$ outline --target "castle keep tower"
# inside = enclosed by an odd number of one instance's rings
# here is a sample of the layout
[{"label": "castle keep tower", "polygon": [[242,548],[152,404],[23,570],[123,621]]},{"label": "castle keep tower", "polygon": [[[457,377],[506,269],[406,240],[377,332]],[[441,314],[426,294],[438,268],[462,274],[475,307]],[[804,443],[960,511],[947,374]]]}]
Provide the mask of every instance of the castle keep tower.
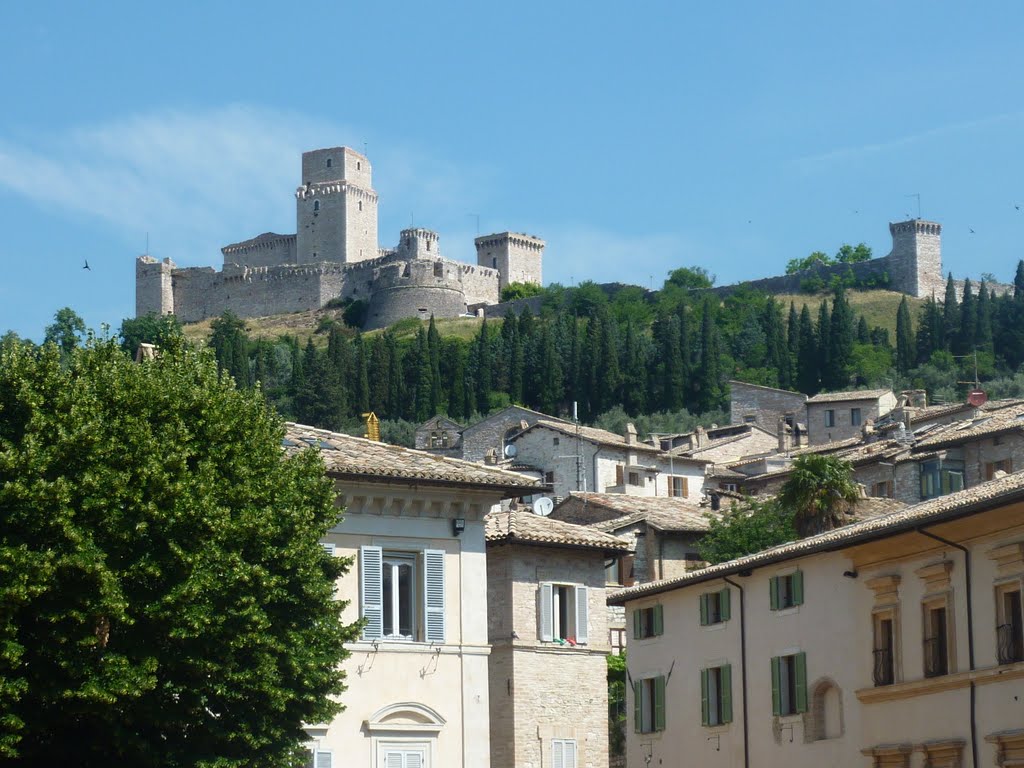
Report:
[{"label": "castle keep tower", "polygon": [[366,157],[345,146],[307,152],[302,154],[302,183],[296,191],[297,227],[296,259],[299,264],[326,262],[351,263],[378,257],[377,194],[372,188],[372,167]]},{"label": "castle keep tower", "polygon": [[530,235],[508,232],[504,232],[478,237],[474,241],[477,251],[478,265],[498,270],[500,274],[499,290],[503,290],[510,282],[526,282],[542,284],[542,276],[541,265],[545,241]]},{"label": "castle keep tower", "polygon": [[941,224],[921,219],[913,219],[905,222],[890,223],[889,228],[893,241],[892,250],[887,257],[891,283],[895,289],[919,298],[931,296],[942,296],[945,286],[941,256]]}]

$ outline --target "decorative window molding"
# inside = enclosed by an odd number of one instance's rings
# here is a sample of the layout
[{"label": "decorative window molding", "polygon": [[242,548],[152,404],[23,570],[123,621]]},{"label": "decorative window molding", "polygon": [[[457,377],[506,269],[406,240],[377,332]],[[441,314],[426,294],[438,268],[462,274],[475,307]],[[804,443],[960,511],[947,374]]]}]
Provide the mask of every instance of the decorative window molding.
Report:
[{"label": "decorative window molding", "polygon": [[901,576],[897,574],[891,574],[872,578],[865,581],[865,585],[874,592],[874,599],[876,608],[898,604],[899,600],[899,596],[898,592],[901,581]]},{"label": "decorative window molding", "polygon": [[986,736],[985,741],[995,745],[996,751],[995,766],[1017,766],[1024,765],[1024,729],[1013,729],[996,732]]},{"label": "decorative window molding", "polygon": [[435,710],[423,704],[415,702],[398,702],[386,706],[373,713],[364,723],[364,727],[371,735],[383,733],[408,732],[436,734],[440,732],[446,724],[446,720]]},{"label": "decorative window molding", "polygon": [[948,739],[931,741],[916,745],[915,750],[924,753],[923,768],[960,768],[963,764],[963,751],[967,741],[961,739]]},{"label": "decorative window molding", "polygon": [[997,576],[1001,578],[1007,578],[1024,575],[1024,542],[1016,542],[999,546],[991,549],[985,554],[997,563]]},{"label": "decorative window molding", "polygon": [[951,590],[951,572],[953,565],[952,561],[946,560],[927,565],[915,570],[915,574],[925,582],[925,591],[926,595],[943,593]]},{"label": "decorative window molding", "polygon": [[913,747],[910,743],[903,744],[885,744],[863,749],[861,753],[866,756],[872,758],[872,768],[909,768]]}]

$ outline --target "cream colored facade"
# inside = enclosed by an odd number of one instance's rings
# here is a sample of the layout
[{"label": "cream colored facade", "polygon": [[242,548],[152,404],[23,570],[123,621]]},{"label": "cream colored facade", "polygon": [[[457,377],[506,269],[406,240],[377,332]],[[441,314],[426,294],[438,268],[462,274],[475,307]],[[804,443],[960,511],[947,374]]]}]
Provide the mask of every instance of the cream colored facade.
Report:
[{"label": "cream colored facade", "polygon": [[[628,589],[611,596],[610,603],[625,604],[628,618],[645,609],[663,615],[663,633],[629,641],[630,679],[642,685],[628,695],[630,717],[637,711],[636,691],[653,712],[661,708],[660,723],[652,716],[628,734],[627,765],[727,767],[896,766],[913,767],[1021,765],[1024,758],[1024,636],[1021,619],[1024,578],[1024,472],[976,488],[672,580]],[[663,706],[657,699],[656,683],[663,679]],[[728,590],[728,610],[720,611],[723,590]],[[710,612],[702,595],[715,595]],[[787,594],[800,598],[787,606]]]},{"label": "cream colored facade", "polygon": [[361,638],[347,646],[351,656],[344,662],[347,689],[341,698],[345,708],[332,722],[306,725],[316,768],[483,768],[490,766],[487,593],[484,517],[506,497],[530,491],[532,481],[514,474],[328,432],[302,428],[292,443],[304,440],[320,445],[345,518],[322,540],[334,556],[352,558],[352,568],[338,580],[336,596],[347,603],[342,616],[347,624],[367,619]]}]

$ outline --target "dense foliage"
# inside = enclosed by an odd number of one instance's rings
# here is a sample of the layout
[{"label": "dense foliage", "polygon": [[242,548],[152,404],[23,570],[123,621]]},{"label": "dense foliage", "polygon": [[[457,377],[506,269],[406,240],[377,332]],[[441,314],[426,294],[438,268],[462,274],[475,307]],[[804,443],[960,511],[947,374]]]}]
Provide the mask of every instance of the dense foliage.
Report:
[{"label": "dense foliage", "polygon": [[796,532],[792,513],[773,501],[759,502],[751,499],[741,504],[735,504],[720,515],[708,514],[709,530],[698,542],[698,551],[702,559],[711,564],[717,564],[769,548],[796,539]]},{"label": "dense foliage", "polygon": [[334,584],[349,562],[327,556],[318,541],[337,519],[332,486],[313,450],[285,459],[281,447],[283,426],[256,391],[240,390],[218,372],[213,356],[171,342],[157,359],[136,364],[112,341],[91,341],[83,348],[56,346],[77,328],[73,318],[64,314],[51,344],[36,348],[8,336],[0,350],[0,765],[266,766],[301,765],[302,723],[330,720],[343,690],[343,642],[354,638],[355,628],[341,623],[342,602],[334,600]]},{"label": "dense foliage", "polygon": [[[364,334],[326,317],[317,332],[326,342],[301,344],[293,337],[250,339],[245,322],[227,313],[214,322],[211,341],[221,367],[247,388],[260,382],[268,399],[287,417],[331,429],[357,430],[359,414],[372,410],[404,436],[408,427],[440,412],[462,422],[512,402],[553,414],[570,414],[576,401],[580,418],[589,423],[642,419],[649,414],[685,414],[699,420],[716,420],[728,403],[728,379],[813,393],[866,386],[927,389],[933,398],[947,402],[963,396],[961,381],[972,379],[976,352],[980,380],[1014,376],[1024,361],[1024,269],[1018,269],[1018,291],[997,298],[987,284],[957,286],[951,279],[943,301],[929,299],[921,306],[904,301],[886,327],[873,326],[857,315],[841,280],[818,303],[783,306],[769,295],[741,286],[723,296],[708,290],[714,278],[698,267],[673,270],[659,292],[649,292],[635,286],[548,286],[541,291],[541,309],[482,322],[473,338],[442,336],[434,322],[404,321],[381,333]],[[836,260],[856,261],[867,253],[860,246],[841,248]],[[680,421],[673,417],[647,420],[653,422]]]},{"label": "dense foliage", "polygon": [[819,454],[810,454],[797,457],[793,462],[788,478],[782,486],[776,499],[780,507],[793,516],[793,523],[799,536],[805,537],[840,527],[848,522],[858,495],[857,486],[853,479],[852,464],[834,456]]}]

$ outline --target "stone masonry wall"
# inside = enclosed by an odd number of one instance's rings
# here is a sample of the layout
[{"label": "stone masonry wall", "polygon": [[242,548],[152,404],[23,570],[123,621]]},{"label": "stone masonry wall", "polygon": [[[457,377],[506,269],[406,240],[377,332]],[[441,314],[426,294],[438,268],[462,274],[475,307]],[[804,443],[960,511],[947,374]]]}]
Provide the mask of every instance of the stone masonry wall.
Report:
[{"label": "stone masonry wall", "polygon": [[748,417],[753,416],[752,422],[771,432],[777,429],[779,419],[793,413],[798,423],[805,421],[805,409],[806,395],[799,393],[744,383],[736,381],[730,381],[730,424],[748,423]]},{"label": "stone masonry wall", "polygon": [[[568,548],[500,545],[487,547],[489,639],[490,643],[491,768],[551,768],[552,738],[577,739],[579,768],[606,768],[608,759],[606,657],[609,651],[607,613],[605,598],[603,552]],[[589,612],[588,644],[575,647],[540,642],[538,631],[538,589],[541,581],[587,585]]]}]

